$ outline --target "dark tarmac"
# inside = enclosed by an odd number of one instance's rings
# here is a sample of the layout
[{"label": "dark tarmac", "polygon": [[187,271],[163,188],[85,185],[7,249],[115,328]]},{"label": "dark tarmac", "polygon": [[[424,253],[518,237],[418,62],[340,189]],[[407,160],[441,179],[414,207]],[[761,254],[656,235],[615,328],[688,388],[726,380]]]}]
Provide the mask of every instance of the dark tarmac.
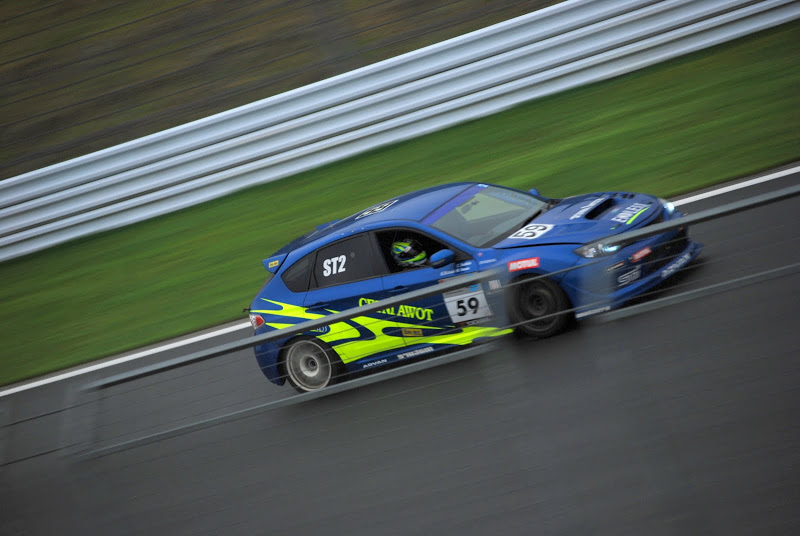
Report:
[{"label": "dark tarmac", "polygon": [[[245,352],[111,389],[105,399],[76,410],[62,410],[75,388],[101,376],[180,354],[169,353],[2,398],[0,403],[0,534],[606,534],[800,534],[800,391],[800,334],[796,331],[800,308],[800,275],[789,275],[606,323],[586,323],[565,335],[542,341],[509,341],[502,350],[317,399],[270,410],[101,457],[80,459],[63,447],[85,437],[78,425],[87,407],[97,412],[91,431],[95,448],[293,395],[289,388],[277,389],[261,377],[251,353]],[[698,266],[661,293],[665,295],[800,262],[800,199],[796,198],[696,226],[691,233],[706,246]],[[698,210],[797,182],[797,175],[685,207]],[[251,334],[247,331],[197,344],[208,347]]]}]

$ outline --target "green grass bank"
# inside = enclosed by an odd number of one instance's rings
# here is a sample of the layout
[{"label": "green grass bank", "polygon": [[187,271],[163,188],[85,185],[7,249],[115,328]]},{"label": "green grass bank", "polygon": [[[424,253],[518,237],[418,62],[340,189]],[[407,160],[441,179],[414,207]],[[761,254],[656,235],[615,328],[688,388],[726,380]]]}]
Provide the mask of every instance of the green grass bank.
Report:
[{"label": "green grass bank", "polygon": [[6,384],[238,318],[262,282],[265,273],[260,260],[292,238],[325,221],[347,215],[376,202],[419,187],[461,180],[488,181],[518,187],[538,187],[545,195],[562,196],[601,189],[630,189],[670,196],[797,159],[800,154],[800,76],[798,69],[800,23],[796,22],[621,77],[522,105],[508,111],[258,187],[183,211],[0,264],[2,347],[0,354],[0,383]]}]

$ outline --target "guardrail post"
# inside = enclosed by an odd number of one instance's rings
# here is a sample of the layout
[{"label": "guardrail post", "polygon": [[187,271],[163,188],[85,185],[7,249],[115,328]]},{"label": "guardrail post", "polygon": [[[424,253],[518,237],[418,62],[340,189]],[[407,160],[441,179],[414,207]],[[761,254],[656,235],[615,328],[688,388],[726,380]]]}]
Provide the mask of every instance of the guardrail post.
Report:
[{"label": "guardrail post", "polygon": [[62,415],[59,434],[59,451],[62,456],[80,456],[92,450],[97,442],[98,434],[98,424],[103,397],[96,389],[86,389],[80,386],[75,386],[66,393],[66,410]]}]

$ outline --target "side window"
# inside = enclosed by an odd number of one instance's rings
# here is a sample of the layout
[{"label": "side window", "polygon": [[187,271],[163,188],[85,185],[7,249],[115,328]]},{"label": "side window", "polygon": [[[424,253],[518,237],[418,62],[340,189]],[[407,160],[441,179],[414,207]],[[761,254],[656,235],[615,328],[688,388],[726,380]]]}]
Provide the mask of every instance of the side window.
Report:
[{"label": "side window", "polygon": [[[434,253],[447,247],[443,244],[421,233],[404,229],[394,229],[376,232],[380,249],[384,256],[387,265],[392,273],[429,266],[429,258]],[[406,249],[400,253],[401,247]]]},{"label": "side window", "polygon": [[288,289],[294,292],[304,292],[308,290],[309,282],[313,260],[315,253],[312,252],[302,258],[284,272],[281,276]]},{"label": "side window", "polygon": [[364,234],[355,237],[343,240],[318,250],[313,272],[317,287],[326,287],[370,278],[378,275],[372,255],[372,246],[368,235]]}]

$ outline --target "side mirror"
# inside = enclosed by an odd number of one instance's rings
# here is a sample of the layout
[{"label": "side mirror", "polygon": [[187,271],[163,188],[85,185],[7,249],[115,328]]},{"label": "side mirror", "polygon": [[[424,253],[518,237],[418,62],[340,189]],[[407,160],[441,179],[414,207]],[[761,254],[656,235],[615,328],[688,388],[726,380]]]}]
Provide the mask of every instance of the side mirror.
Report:
[{"label": "side mirror", "polygon": [[531,188],[528,192],[532,195],[538,197],[542,197],[538,189],[536,188]]},{"label": "side mirror", "polygon": [[446,249],[442,249],[431,255],[430,260],[430,264],[433,268],[437,268],[453,263],[455,259],[455,254],[452,250]]}]

